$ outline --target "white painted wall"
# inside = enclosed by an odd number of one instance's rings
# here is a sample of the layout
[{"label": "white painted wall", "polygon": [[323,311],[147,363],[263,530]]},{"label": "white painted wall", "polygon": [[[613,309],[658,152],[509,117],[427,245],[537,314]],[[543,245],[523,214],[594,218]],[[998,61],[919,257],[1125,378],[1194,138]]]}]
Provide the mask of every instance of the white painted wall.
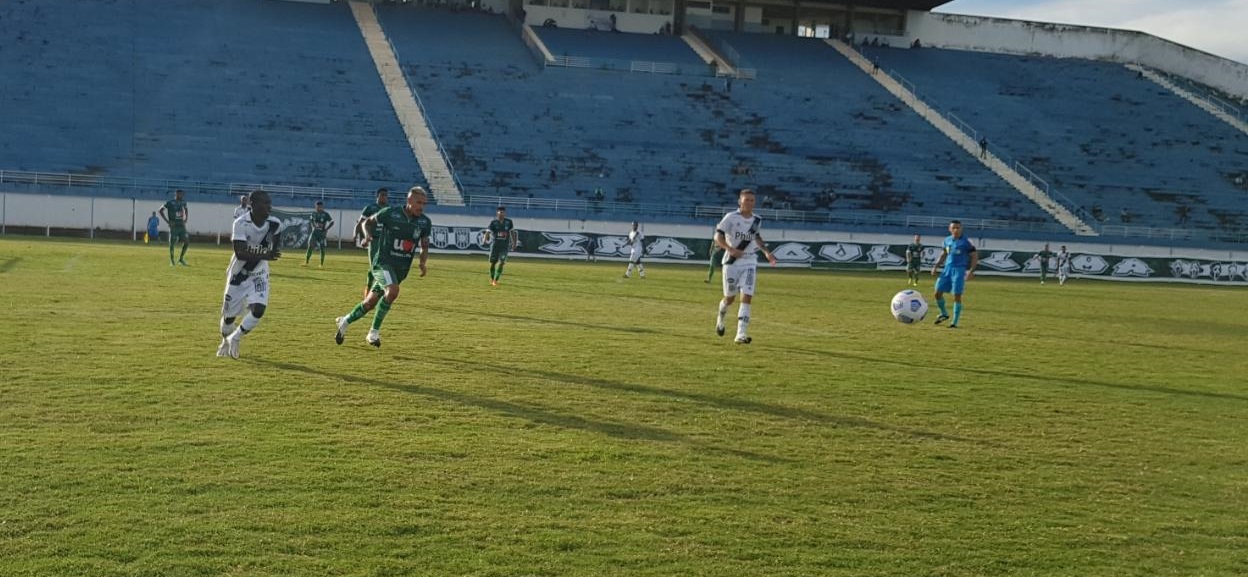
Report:
[{"label": "white painted wall", "polygon": [[893,47],[908,47],[916,37],[926,46],[956,49],[1063,57],[1075,57],[1139,64],[1192,79],[1234,95],[1248,98],[1248,66],[1141,32],[1113,29],[975,16],[909,11],[904,42],[890,41]]},{"label": "white painted wall", "polygon": [[[73,228],[86,230],[92,226],[106,230],[126,231],[137,230],[140,237],[150,214],[164,203],[123,199],[40,195],[0,192],[0,222],[7,226]],[[1234,251],[1133,245],[1112,245],[1070,242],[1065,243],[1072,252],[1087,252],[1108,256],[1139,257],[1170,257],[1248,261],[1248,251]],[[877,244],[909,244],[913,235],[778,229],[764,223],[763,234],[770,244],[785,241],[831,242],[851,242]],[[585,232],[626,235],[630,227],[630,222],[525,218],[519,210],[509,215],[520,229],[553,232]],[[228,241],[235,205],[190,202],[187,229],[193,235],[220,235],[223,243]],[[643,231],[649,236],[668,236],[688,238],[711,238],[715,222],[708,222],[704,225],[650,224],[642,222]],[[1042,247],[1042,241],[971,238],[982,250],[1035,251]],[[359,211],[331,210],[336,228],[328,234],[331,241],[350,241]],[[435,209],[427,214],[437,226],[484,228],[491,217],[456,215],[439,215]],[[937,245],[944,235],[924,234],[924,244]],[[276,206],[280,211],[305,212],[311,210],[306,206]],[[169,228],[161,221],[161,232]],[[1061,243],[1053,243],[1053,251]]]},{"label": "white painted wall", "polygon": [[540,27],[546,19],[554,19],[560,28],[587,29],[591,19],[607,19],[613,13],[616,17],[616,28],[622,32],[648,34],[655,34],[668,22],[672,20],[672,15],[645,14],[544,6],[526,5],[524,8],[526,12],[525,24],[535,27]]}]

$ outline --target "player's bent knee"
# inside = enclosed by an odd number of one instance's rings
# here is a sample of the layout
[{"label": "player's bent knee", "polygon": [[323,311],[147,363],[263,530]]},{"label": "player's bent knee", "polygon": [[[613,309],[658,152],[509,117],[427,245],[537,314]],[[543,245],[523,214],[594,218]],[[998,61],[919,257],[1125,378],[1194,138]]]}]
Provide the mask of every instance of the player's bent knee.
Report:
[{"label": "player's bent knee", "polygon": [[250,308],[251,315],[257,319],[262,318],[266,310],[266,305],[262,304],[253,304]]}]

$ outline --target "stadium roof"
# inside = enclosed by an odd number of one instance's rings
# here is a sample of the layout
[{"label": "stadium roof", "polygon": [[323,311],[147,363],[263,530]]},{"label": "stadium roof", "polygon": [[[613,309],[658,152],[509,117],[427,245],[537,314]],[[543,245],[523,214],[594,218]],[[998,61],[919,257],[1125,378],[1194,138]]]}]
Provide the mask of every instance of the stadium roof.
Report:
[{"label": "stadium roof", "polygon": [[839,0],[804,0],[805,2],[814,4],[823,3],[847,4],[862,7],[867,7],[905,10],[903,9],[929,11],[937,7],[951,2],[953,0]]}]

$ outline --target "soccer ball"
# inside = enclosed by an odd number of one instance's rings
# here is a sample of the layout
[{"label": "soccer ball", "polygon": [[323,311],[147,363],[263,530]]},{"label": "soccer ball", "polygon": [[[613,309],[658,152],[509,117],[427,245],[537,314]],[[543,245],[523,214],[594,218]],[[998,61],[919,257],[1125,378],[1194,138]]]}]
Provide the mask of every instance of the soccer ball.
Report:
[{"label": "soccer ball", "polygon": [[890,306],[891,312],[895,319],[904,324],[912,324],[923,320],[928,310],[928,306],[920,293],[913,290],[905,290],[896,294],[893,298]]}]

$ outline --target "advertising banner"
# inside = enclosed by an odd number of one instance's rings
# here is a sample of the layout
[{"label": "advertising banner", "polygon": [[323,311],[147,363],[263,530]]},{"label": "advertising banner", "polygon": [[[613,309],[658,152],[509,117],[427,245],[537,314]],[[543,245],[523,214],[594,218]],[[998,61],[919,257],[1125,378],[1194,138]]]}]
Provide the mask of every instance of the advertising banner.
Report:
[{"label": "advertising banner", "polygon": [[[1072,252],[1071,274],[1076,277],[1131,281],[1192,282],[1215,284],[1248,284],[1248,263],[1187,258],[1131,257]],[[817,268],[900,270],[905,268],[905,245],[830,242],[785,241],[768,243],[779,264]],[[627,258],[627,236],[577,232],[544,232],[520,230],[518,234],[517,256],[527,255],[551,257],[588,258],[591,253],[598,258]],[[646,236],[645,257],[656,262],[706,262],[711,244],[710,239],[664,236]],[[981,250],[977,275],[1038,276],[1040,263],[1036,252],[1021,251]],[[430,248],[442,251],[486,252],[489,248],[482,243],[484,228],[438,226],[434,225]],[[923,268],[927,271],[940,255],[940,247],[927,246],[923,253]],[[1048,272],[1056,274],[1056,259],[1049,259]]]}]

